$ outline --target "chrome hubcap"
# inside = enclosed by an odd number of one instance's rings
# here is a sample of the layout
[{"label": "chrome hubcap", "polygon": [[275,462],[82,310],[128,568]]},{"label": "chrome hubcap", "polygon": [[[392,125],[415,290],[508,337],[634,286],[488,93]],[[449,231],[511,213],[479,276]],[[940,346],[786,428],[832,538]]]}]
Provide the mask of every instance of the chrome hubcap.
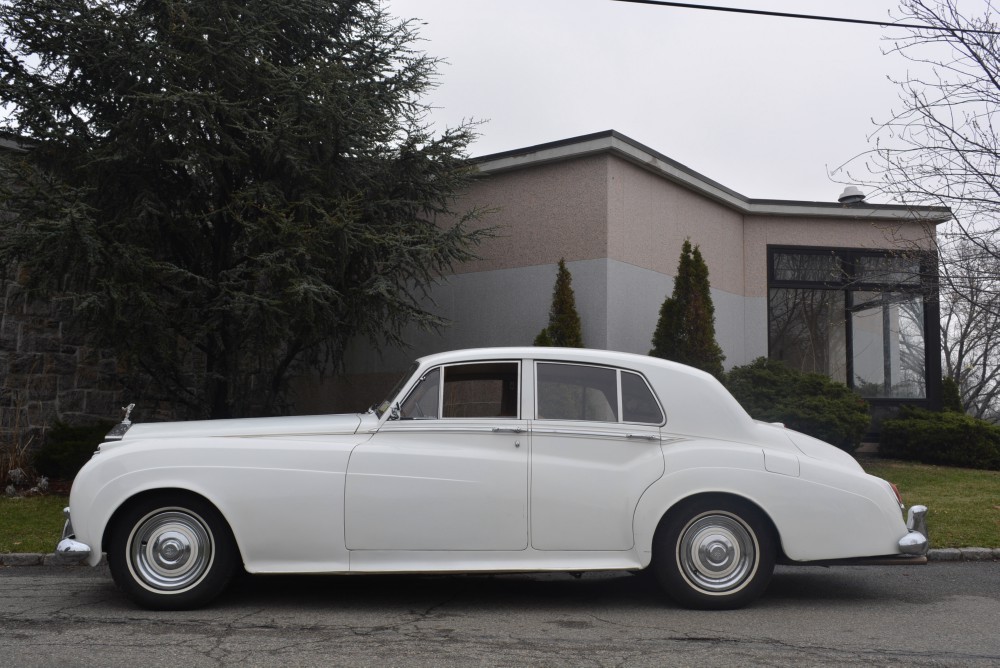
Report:
[{"label": "chrome hubcap", "polygon": [[147,516],[137,524],[129,540],[129,567],[138,580],[148,588],[159,591],[175,592],[186,589],[200,581],[211,565],[214,553],[212,535],[204,521],[191,511],[170,509],[157,511]]},{"label": "chrome hubcap", "polygon": [[714,512],[697,516],[682,531],[678,542],[677,557],[681,572],[686,580],[694,587],[708,593],[730,593],[743,587],[752,577],[756,571],[758,559],[758,548],[756,539],[749,527],[733,514]]}]

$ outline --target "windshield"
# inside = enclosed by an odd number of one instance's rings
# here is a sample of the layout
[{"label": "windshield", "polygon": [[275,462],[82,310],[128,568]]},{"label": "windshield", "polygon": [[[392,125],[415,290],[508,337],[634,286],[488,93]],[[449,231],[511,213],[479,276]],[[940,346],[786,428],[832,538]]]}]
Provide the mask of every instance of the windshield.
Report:
[{"label": "windshield", "polygon": [[372,405],[369,411],[375,413],[377,417],[381,418],[384,413],[391,407],[393,399],[397,397],[407,380],[412,376],[419,366],[415,361],[397,382],[385,399],[379,403]]}]

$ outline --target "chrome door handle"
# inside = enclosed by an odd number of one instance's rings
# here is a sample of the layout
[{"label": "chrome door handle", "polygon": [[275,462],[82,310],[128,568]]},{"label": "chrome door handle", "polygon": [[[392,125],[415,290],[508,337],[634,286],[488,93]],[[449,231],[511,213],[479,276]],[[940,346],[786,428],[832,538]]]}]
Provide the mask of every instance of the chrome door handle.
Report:
[{"label": "chrome door handle", "polygon": [[491,430],[495,433],[522,433],[523,429],[519,427],[509,428],[495,427]]}]

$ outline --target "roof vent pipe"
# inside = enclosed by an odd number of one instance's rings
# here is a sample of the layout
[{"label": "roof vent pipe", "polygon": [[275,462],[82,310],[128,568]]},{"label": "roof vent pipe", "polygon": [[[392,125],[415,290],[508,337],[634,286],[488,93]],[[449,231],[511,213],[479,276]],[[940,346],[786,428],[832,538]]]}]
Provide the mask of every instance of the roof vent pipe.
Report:
[{"label": "roof vent pipe", "polygon": [[857,186],[847,186],[843,192],[839,197],[838,202],[847,205],[860,203],[864,201],[865,196]]}]

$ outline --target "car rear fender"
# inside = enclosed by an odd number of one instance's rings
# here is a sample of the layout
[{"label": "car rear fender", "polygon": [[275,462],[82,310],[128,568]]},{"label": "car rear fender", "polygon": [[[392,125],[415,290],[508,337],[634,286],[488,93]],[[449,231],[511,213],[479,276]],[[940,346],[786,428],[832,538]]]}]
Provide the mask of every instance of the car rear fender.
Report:
[{"label": "car rear fender", "polygon": [[[652,557],[653,536],[662,518],[682,501],[701,494],[722,494],[743,499],[763,512],[776,530],[782,552],[792,561],[804,561],[886,555],[898,553],[898,540],[908,533],[899,510],[885,493],[878,480],[861,472],[846,470],[833,471],[819,463],[805,461],[798,475],[792,475],[793,470],[769,471],[765,463],[765,451],[761,446],[729,442],[689,440],[663,444],[666,473],[649,488],[640,500],[635,513],[634,530],[637,550],[643,563],[648,564]],[[823,475],[813,475],[815,467],[820,467]]]}]

